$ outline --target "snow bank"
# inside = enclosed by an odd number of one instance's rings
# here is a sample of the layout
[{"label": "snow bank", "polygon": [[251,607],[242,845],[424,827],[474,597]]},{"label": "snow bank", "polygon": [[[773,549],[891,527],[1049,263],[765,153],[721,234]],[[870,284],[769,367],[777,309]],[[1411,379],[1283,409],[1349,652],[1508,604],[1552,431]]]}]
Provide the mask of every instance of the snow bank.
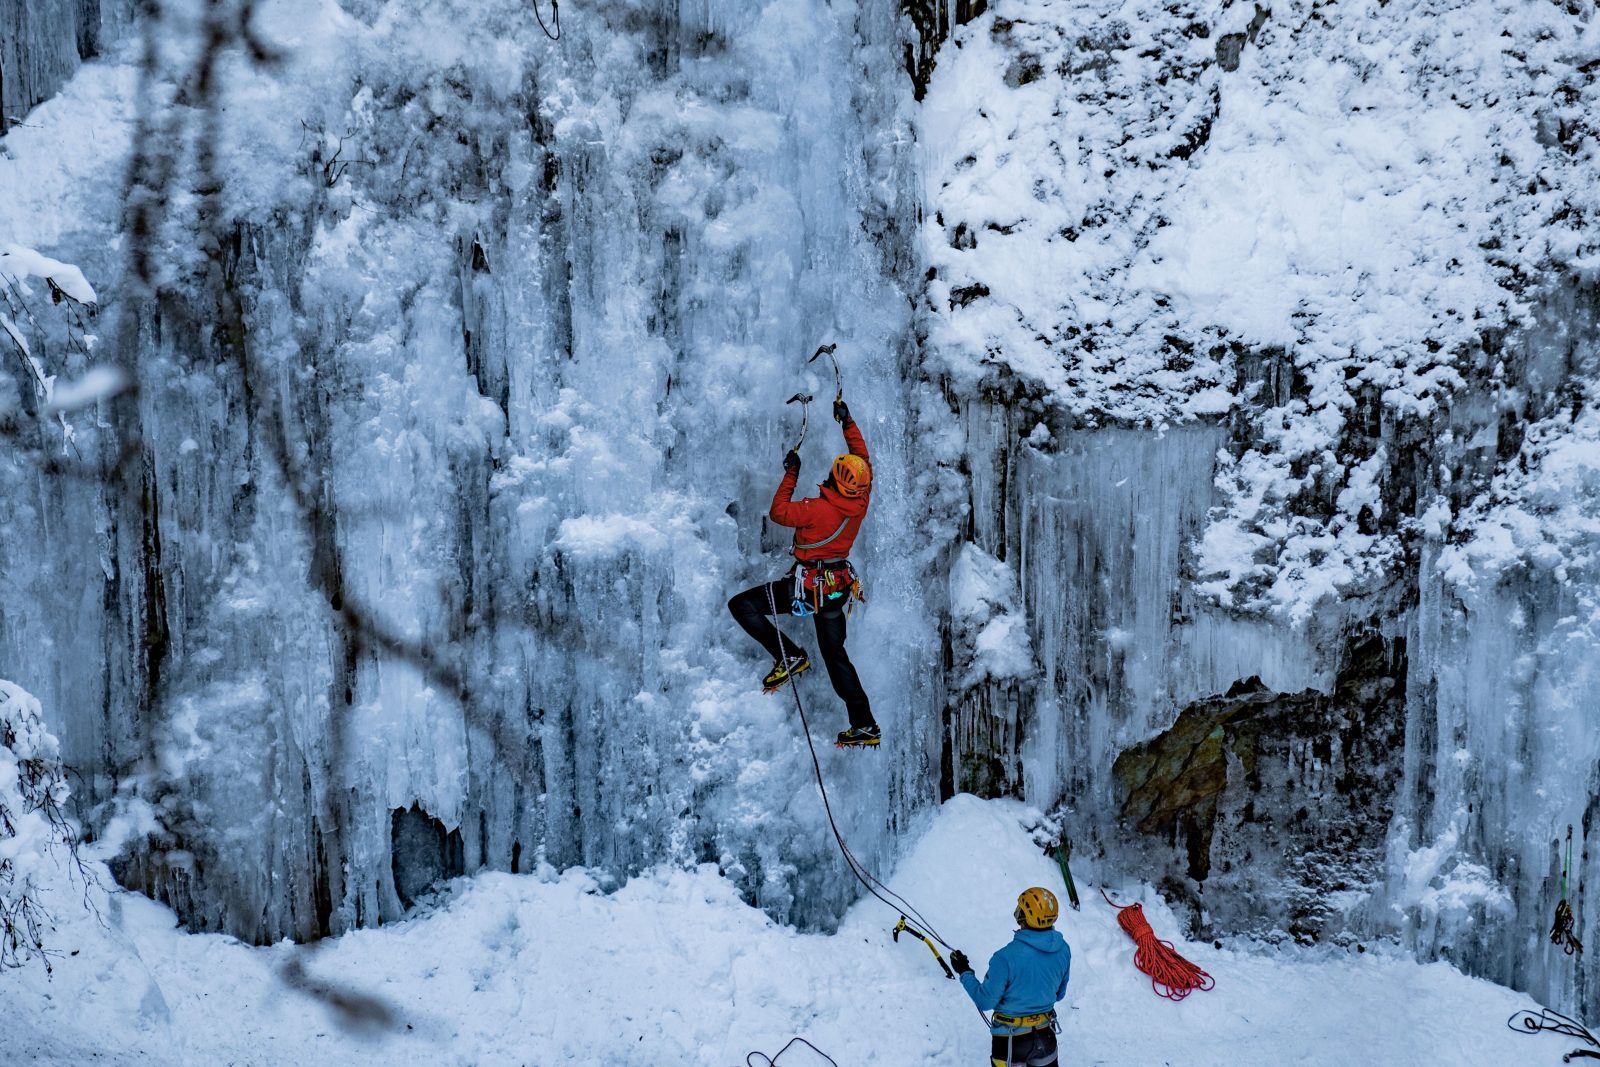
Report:
[{"label": "snow bank", "polygon": [[985,680],[1027,679],[1038,672],[1024,614],[1021,609],[1017,574],[1004,562],[993,557],[974,544],[965,544],[952,566],[949,580],[951,611],[957,641],[967,665],[960,684],[973,686]]},{"label": "snow bank", "polygon": [[955,381],[1042,395],[1081,424],[1161,425],[1235,412],[1247,423],[1216,480],[1222,503],[1198,549],[1202,589],[1223,604],[1305,619],[1324,598],[1383,583],[1404,542],[1403,517],[1372,508],[1391,465],[1357,440],[1434,418],[1497,339],[1529,323],[1538,279],[1589,271],[1600,237],[1594,222],[1592,30],[1578,12],[1519,0],[1432,0],[1404,5],[1358,0],[1327,20],[1311,2],[1108,0],[1077,4],[998,0],[942,52],[920,124],[926,154],[924,249],[935,272],[927,291],[934,357]]},{"label": "snow bank", "polygon": [[[226,937],[178,933],[171,912],[133,894],[115,896],[108,930],[82,919],[70,927],[81,953],[62,961],[54,985],[27,971],[0,1005],[10,1064],[68,1063],[90,1048],[114,1062],[277,1064],[286,1062],[500,1064],[730,1067],[755,1048],[772,1053],[800,1033],[843,1065],[923,1063],[954,1066],[984,1062],[988,1038],[963,991],[943,977],[921,943],[889,937],[895,914],[870,897],[856,904],[835,936],[800,935],[742,903],[732,884],[708,867],[645,873],[609,895],[585,870],[487,875],[454,883],[431,911],[410,922],[352,933],[316,948],[248,948]],[[1142,899],[1153,926],[1218,978],[1216,990],[1176,1005],[1153,996],[1111,911],[1088,886],[1082,912],[1067,911],[1060,924],[1074,951],[1073,979],[1062,1012],[1063,1063],[1130,1067],[1180,1061],[1194,1066],[1447,1062],[1484,1065],[1524,1062],[1541,1047],[1502,1026],[1524,999],[1438,964],[1422,966],[1372,953],[1262,956],[1181,941],[1172,915],[1154,896],[1126,884],[1110,888],[1120,900]],[[961,796],[938,810],[889,882],[980,965],[1009,938],[1013,897],[1030,883],[1061,889],[1058,871],[1029,840],[1021,805]],[[282,983],[280,969],[297,957],[313,979],[381,1001],[397,1020],[385,1035],[364,1042],[323,1005]],[[784,1063],[819,1062],[797,1048]]]}]

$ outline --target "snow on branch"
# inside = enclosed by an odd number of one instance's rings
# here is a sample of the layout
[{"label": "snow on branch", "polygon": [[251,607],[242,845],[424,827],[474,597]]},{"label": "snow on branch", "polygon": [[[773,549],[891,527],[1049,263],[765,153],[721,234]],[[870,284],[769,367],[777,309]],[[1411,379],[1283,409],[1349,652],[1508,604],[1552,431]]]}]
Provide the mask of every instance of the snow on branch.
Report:
[{"label": "snow on branch", "polygon": [[[125,375],[117,368],[89,364],[97,339],[89,330],[87,319],[98,310],[98,295],[79,268],[17,244],[0,242],[0,349],[10,347],[18,356],[24,378],[31,382],[40,415],[54,416],[61,426],[63,450],[72,447],[76,434],[65,413],[120,393],[129,386]],[[51,304],[60,310],[59,322],[47,316],[41,306],[36,314],[35,305],[43,302],[36,284],[41,279]],[[79,380],[58,387],[58,377],[71,363],[85,372]],[[14,414],[0,407],[0,421]]]},{"label": "snow on branch", "polygon": [[0,245],[0,278],[27,291],[26,283],[30,277],[43,279],[54,303],[59,304],[64,298],[87,307],[97,307],[98,296],[79,268],[43,255],[31,249],[15,244]]},{"label": "snow on branch", "polygon": [[76,835],[62,808],[71,793],[59,758],[58,741],[45,727],[39,701],[14,683],[0,679],[0,966],[18,967],[37,957],[50,969],[45,943],[51,920],[40,902],[53,865],[62,862],[64,852],[76,862]]}]

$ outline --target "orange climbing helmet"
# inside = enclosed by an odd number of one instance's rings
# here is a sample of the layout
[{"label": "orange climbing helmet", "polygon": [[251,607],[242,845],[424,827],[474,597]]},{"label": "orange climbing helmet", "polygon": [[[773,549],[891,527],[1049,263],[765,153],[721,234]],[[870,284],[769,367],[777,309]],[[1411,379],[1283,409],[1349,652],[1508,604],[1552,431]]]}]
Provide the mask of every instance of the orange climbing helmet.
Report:
[{"label": "orange climbing helmet", "polygon": [[1030,887],[1019,895],[1014,915],[1019,925],[1032,929],[1042,930],[1052,928],[1059,915],[1059,903],[1057,898],[1050,890],[1040,887]]},{"label": "orange climbing helmet", "polygon": [[865,494],[870,490],[872,477],[870,465],[862,457],[852,454],[842,454],[834,460],[831,473],[835,486],[842,495],[848,498],[854,498]]}]

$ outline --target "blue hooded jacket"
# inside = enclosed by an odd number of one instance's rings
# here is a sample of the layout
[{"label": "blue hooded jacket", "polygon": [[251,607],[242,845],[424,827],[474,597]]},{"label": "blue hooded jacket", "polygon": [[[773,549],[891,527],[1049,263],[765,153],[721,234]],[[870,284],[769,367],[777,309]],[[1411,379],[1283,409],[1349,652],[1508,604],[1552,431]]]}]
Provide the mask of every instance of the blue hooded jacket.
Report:
[{"label": "blue hooded jacket", "polygon": [[[1064,995],[1069,979],[1071,959],[1070,947],[1056,929],[1018,929],[1011,942],[990,957],[986,978],[980,983],[971,971],[961,973],[960,981],[978,1007],[986,1011],[995,1009],[1012,1016],[1036,1015],[1051,1011]],[[1023,1032],[1021,1028],[995,1024],[991,1032],[1002,1035]]]}]

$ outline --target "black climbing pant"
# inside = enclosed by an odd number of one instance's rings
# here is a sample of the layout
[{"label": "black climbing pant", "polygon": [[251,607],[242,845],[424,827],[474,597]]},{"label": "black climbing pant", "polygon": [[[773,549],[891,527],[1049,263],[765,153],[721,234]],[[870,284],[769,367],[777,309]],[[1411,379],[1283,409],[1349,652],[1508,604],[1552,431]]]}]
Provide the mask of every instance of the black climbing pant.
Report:
[{"label": "black climbing pant", "polygon": [[[851,727],[862,728],[875,724],[869,701],[846,650],[847,621],[843,607],[832,607],[812,615],[821,656],[834,690],[846,707]],[[773,605],[781,616],[789,616],[794,586],[793,578],[786,578],[756,586],[739,593],[728,601],[728,609],[740,626],[764,647],[775,660],[805,656],[805,651],[793,641],[782,636],[771,619]]]},{"label": "black climbing pant", "polygon": [[991,1054],[994,1067],[1005,1067],[1009,1065],[1027,1065],[1031,1067],[1057,1067],[1057,1039],[1053,1029],[1047,1026],[1027,1033],[1013,1036],[993,1035]]}]

